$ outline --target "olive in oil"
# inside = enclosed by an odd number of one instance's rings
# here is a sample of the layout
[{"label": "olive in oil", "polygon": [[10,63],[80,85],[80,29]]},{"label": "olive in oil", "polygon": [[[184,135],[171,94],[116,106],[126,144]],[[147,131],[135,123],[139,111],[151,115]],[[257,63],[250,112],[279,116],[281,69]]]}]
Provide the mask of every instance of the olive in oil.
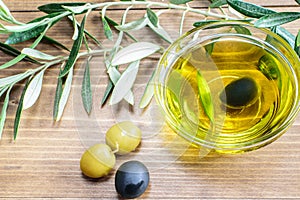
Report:
[{"label": "olive in oil", "polygon": [[[222,145],[221,149],[225,147],[234,148],[236,143],[242,145],[247,142],[257,140],[265,134],[275,129],[280,122],[285,119],[292,106],[294,97],[293,82],[289,77],[293,76],[289,72],[286,62],[279,56],[275,52],[271,52],[261,46],[249,42],[230,40],[220,40],[212,41],[204,45],[194,46],[179,56],[173,64],[166,81],[166,95],[165,102],[172,116],[173,126],[177,127],[181,127],[194,135],[195,140],[207,141],[214,144],[218,150],[218,144]],[[201,94],[202,87],[197,80],[197,74],[199,71],[206,82],[209,89],[209,93]],[[210,105],[213,109],[213,117],[208,113],[206,107]],[[211,100],[207,102],[202,101],[201,95],[207,95]]]}]

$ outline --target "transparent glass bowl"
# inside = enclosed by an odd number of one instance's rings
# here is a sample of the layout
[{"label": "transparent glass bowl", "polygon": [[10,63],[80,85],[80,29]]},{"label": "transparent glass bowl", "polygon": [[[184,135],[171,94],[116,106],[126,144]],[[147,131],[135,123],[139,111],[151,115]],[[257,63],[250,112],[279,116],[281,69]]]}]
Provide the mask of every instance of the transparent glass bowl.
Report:
[{"label": "transparent glass bowl", "polygon": [[155,77],[155,95],[168,123],[176,132],[194,145],[207,148],[222,153],[239,153],[260,148],[272,142],[284,133],[293,122],[299,110],[299,91],[300,63],[298,57],[288,43],[280,37],[268,30],[257,28],[250,24],[237,22],[216,22],[193,29],[175,41],[164,53],[159,62]]}]

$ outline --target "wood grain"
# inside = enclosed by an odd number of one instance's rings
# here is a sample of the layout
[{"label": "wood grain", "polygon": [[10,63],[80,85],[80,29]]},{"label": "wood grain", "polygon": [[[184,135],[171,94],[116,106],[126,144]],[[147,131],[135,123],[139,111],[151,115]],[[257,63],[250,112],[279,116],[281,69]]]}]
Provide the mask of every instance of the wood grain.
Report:
[{"label": "wood grain", "polygon": [[[80,199],[118,199],[114,186],[114,173],[118,166],[128,159],[139,159],[149,166],[151,180],[151,184],[141,199],[290,199],[300,199],[300,117],[298,116],[292,127],[281,137],[275,142],[259,150],[239,155],[220,155],[213,153],[202,159],[198,156],[199,150],[190,146],[178,136],[163,122],[158,108],[154,101],[152,107],[143,114],[136,107],[130,108],[134,112],[129,112],[126,103],[118,106],[106,106],[101,108],[99,104],[107,82],[107,77],[101,56],[93,61],[91,70],[94,95],[94,107],[91,117],[85,114],[81,105],[80,92],[84,59],[77,63],[74,78],[71,95],[61,122],[54,123],[52,119],[52,110],[56,84],[56,78],[59,71],[57,66],[50,69],[46,72],[41,96],[36,104],[31,108],[23,112],[18,140],[12,141],[14,115],[23,85],[19,84],[12,93],[3,138],[0,142],[0,199],[34,199],[57,198]],[[146,137],[137,151],[127,156],[119,156],[115,168],[107,177],[97,180],[92,180],[83,176],[79,168],[79,160],[84,150],[89,146],[97,142],[103,142],[106,130],[114,123],[125,119],[130,119],[139,125]],[[16,18],[25,22],[43,14],[36,11],[36,7],[43,4],[54,2],[47,0],[36,1],[30,0],[5,1]],[[140,94],[146,83],[159,58],[158,54],[147,60],[143,61],[134,90],[137,94],[136,101],[140,99]],[[63,20],[50,30],[48,35],[71,47],[72,27],[67,21]],[[299,6],[292,0],[279,0],[275,1],[257,0],[250,1],[280,11],[299,11]],[[173,11],[163,15],[161,25],[171,33],[172,37],[176,38],[180,21],[179,12]],[[109,42],[104,38],[98,12],[92,12],[88,20],[86,28],[104,42]],[[0,72],[0,77],[19,73],[34,66],[27,63],[21,63],[13,67]],[[145,40],[158,42],[165,46],[169,45],[147,30],[137,33],[132,33],[137,37]],[[37,47],[50,54],[59,55],[65,52],[44,44]],[[202,18],[192,14],[187,16],[185,31],[191,28],[194,21]],[[299,21],[284,26],[295,35],[300,27]],[[109,10],[108,15],[115,20],[121,17],[122,10]],[[209,5],[208,1],[196,1],[194,5],[204,10]],[[136,10],[128,18],[133,19],[144,14],[142,10]],[[0,52],[0,63],[6,62],[12,58]],[[24,45],[14,45],[21,50]],[[73,2],[70,0],[65,0],[60,2]],[[6,39],[1,35],[1,42]]]}]

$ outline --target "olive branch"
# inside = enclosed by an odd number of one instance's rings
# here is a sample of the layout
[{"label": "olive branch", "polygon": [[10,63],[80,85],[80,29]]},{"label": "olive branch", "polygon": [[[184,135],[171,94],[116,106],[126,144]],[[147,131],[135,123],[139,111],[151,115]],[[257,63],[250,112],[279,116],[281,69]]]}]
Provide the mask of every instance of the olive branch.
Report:
[{"label": "olive branch", "polygon": [[[22,111],[33,106],[39,97],[42,89],[44,72],[51,67],[59,67],[60,71],[57,77],[56,93],[54,97],[53,118],[56,122],[60,120],[67,102],[71,89],[74,68],[77,61],[82,58],[88,58],[82,82],[81,95],[84,108],[89,115],[92,109],[92,94],[90,76],[89,61],[92,57],[103,55],[105,59],[103,64],[106,68],[109,79],[101,104],[102,106],[109,100],[109,104],[117,104],[123,99],[130,104],[134,104],[134,95],[131,89],[135,81],[141,60],[155,53],[162,53],[165,49],[159,44],[137,40],[130,32],[139,30],[148,27],[160,38],[169,43],[174,42],[169,34],[160,24],[160,15],[167,10],[179,10],[183,12],[180,18],[179,34],[183,34],[183,27],[187,13],[192,13],[202,16],[203,20],[197,21],[192,25],[196,27],[222,20],[235,20],[253,22],[255,26],[269,28],[288,42],[300,56],[300,31],[296,37],[280,25],[296,20],[300,18],[300,12],[278,12],[253,4],[237,0],[213,0],[207,11],[191,7],[192,0],[169,0],[169,2],[135,1],[126,1],[95,3],[53,3],[40,6],[38,10],[46,14],[26,23],[21,22],[15,19],[5,4],[0,0],[0,19],[10,25],[0,24],[0,33],[8,36],[5,42],[0,42],[0,50],[14,57],[12,60],[0,65],[0,71],[13,66],[22,61],[33,63],[33,68],[22,73],[0,78],[0,96],[4,98],[0,118],[0,139],[4,128],[11,91],[18,82],[26,81],[20,97],[14,123],[14,140],[17,137]],[[72,48],[68,49],[65,45],[46,35],[51,28],[64,18],[70,20],[73,25]],[[93,35],[84,27],[90,12],[98,12],[101,19],[105,37],[114,42],[113,47],[107,48]],[[66,51],[68,55],[54,56],[35,49],[42,42],[50,43]],[[141,108],[145,108],[149,103],[153,95],[153,74],[149,80],[139,104]],[[109,18],[106,11],[113,6],[124,6],[123,13],[120,24]],[[128,22],[126,20],[130,10],[136,6],[143,7],[144,11],[144,16],[136,20]],[[22,43],[31,39],[35,40],[29,47],[25,47],[21,50],[14,48],[13,44]],[[122,43],[125,36],[131,39],[132,43],[126,46]],[[247,30],[237,26],[236,31],[243,34],[249,34]],[[90,41],[100,47],[94,50],[90,48]],[[126,65],[125,70],[121,73],[119,69],[119,65]],[[77,21],[76,15],[83,15],[81,22]],[[112,37],[114,32],[118,33],[116,38]],[[159,8],[156,12],[154,8]],[[84,45],[86,50],[82,50]]]}]

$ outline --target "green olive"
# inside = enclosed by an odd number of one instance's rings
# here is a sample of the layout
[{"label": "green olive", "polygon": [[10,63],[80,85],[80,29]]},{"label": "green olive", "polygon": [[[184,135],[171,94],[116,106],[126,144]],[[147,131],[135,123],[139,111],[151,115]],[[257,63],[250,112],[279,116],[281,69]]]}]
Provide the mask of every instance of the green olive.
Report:
[{"label": "green olive", "polygon": [[116,154],[123,155],[131,152],[135,150],[140,143],[141,141],[141,130],[131,122],[129,121],[123,121],[125,122],[121,122],[114,125],[107,131],[106,136],[106,144],[110,146],[112,150],[116,151]]},{"label": "green olive", "polygon": [[108,174],[114,166],[116,161],[115,155],[114,154],[109,146],[105,144],[96,144],[85,151],[81,158],[80,163],[80,167],[83,174],[91,178],[99,178],[104,176]]}]

